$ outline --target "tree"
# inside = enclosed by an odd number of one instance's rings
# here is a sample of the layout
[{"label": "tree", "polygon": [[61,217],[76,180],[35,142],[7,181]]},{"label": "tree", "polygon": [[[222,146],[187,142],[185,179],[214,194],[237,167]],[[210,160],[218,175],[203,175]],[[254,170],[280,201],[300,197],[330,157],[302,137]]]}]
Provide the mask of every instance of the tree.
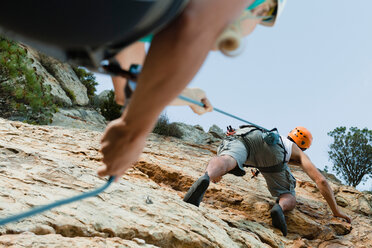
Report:
[{"label": "tree", "polygon": [[106,120],[111,121],[116,119],[120,117],[121,115],[121,111],[122,107],[115,102],[115,94],[113,90],[110,90],[107,96],[107,98],[102,101],[99,106],[101,114],[105,117]]},{"label": "tree", "polygon": [[24,117],[24,121],[33,124],[47,124],[51,122],[53,115],[57,110],[50,93],[51,87],[47,85],[43,84],[42,77],[36,73],[36,68],[33,67],[33,60],[27,56],[27,48],[15,42],[2,37],[0,37],[0,91],[2,95],[8,96],[7,98],[8,104],[10,109],[16,111]]},{"label": "tree", "polygon": [[338,127],[327,134],[335,140],[330,146],[330,150],[328,152],[330,160],[332,161],[334,166],[333,168],[339,176],[340,173],[347,184],[356,187],[361,182],[366,180],[372,176],[372,131],[365,128],[361,130],[355,127],[351,127],[348,132],[346,127]]},{"label": "tree", "polygon": [[94,74],[86,70],[82,67],[78,67],[74,66],[73,69],[75,73],[78,77],[81,82],[87,89],[87,94],[91,102],[95,95],[97,83]]}]

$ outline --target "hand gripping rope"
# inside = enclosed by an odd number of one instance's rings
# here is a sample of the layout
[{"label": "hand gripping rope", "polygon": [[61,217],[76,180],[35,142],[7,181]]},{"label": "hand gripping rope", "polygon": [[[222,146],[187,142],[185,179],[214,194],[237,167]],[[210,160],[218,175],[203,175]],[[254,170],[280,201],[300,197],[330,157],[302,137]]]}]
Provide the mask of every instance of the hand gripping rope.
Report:
[{"label": "hand gripping rope", "polygon": [[105,185],[92,191],[83,193],[79,195],[69,198],[57,201],[53,203],[37,207],[25,212],[11,216],[1,219],[0,220],[0,226],[7,224],[11,222],[15,222],[20,220],[40,213],[51,209],[60,206],[84,199],[90,197],[95,196],[102,192],[109,187],[116,177],[112,176],[111,176]]},{"label": "hand gripping rope", "polygon": [[[213,111],[214,109],[215,111],[225,115],[243,122],[248,124],[251,125],[255,126],[265,131],[269,132],[269,130],[265,128],[248,121],[243,119],[239,117],[226,112],[217,108],[213,107]],[[195,104],[199,106],[204,107],[204,104],[200,102],[194,100],[190,98],[180,95],[179,94],[178,98],[185,101]]]}]

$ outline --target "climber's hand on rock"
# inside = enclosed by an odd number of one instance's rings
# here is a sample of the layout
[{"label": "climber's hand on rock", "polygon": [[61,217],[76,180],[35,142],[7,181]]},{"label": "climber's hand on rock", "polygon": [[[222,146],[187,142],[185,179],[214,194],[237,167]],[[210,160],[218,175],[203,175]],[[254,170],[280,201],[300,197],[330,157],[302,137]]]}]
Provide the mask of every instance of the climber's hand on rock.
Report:
[{"label": "climber's hand on rock", "polygon": [[103,155],[103,161],[105,166],[98,169],[98,176],[116,176],[117,180],[131,167],[134,162],[136,162],[144,147],[146,138],[146,135],[139,135],[136,130],[132,130],[125,124],[124,120],[120,118],[109,123],[104,133],[103,137],[101,141],[101,151]]},{"label": "climber's hand on rock", "polygon": [[342,211],[339,210],[335,213],[334,214],[335,217],[339,217],[344,219],[349,223],[351,223],[351,218],[342,212]]}]

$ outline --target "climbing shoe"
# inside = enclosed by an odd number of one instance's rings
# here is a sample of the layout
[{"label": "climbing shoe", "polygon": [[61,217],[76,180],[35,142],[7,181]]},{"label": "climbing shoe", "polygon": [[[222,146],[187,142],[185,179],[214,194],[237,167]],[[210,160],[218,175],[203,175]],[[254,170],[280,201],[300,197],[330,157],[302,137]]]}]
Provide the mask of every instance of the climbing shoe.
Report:
[{"label": "climbing shoe", "polygon": [[282,209],[280,205],[276,203],[272,209],[271,210],[270,215],[271,213],[272,222],[273,226],[279,229],[280,229],[284,236],[288,235],[287,234],[287,227],[284,214]]},{"label": "climbing shoe", "polygon": [[188,203],[192,204],[198,207],[199,207],[201,201],[208,187],[210,182],[210,178],[206,172],[205,174],[196,181],[191,187],[186,194],[183,200],[184,201]]}]

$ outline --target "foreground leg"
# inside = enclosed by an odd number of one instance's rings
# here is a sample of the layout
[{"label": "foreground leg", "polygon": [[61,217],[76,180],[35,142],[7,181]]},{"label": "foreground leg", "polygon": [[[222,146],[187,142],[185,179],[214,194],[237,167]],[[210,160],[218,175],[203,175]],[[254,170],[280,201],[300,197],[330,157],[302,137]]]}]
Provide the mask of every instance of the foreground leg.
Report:
[{"label": "foreground leg", "polygon": [[[136,42],[123,50],[118,54],[115,57],[122,69],[129,70],[131,64],[138,64],[142,65],[144,61],[146,55],[145,50],[145,44],[141,42]],[[127,82],[127,79],[124,78],[120,76],[113,76],[112,79],[115,92],[115,102],[120,105],[124,105],[125,101],[124,89]]]},{"label": "foreground leg", "polygon": [[284,214],[284,211],[288,211],[293,210],[296,204],[296,200],[294,196],[293,195],[288,193],[289,194],[284,194],[280,196],[277,202],[271,210],[270,215],[271,213],[272,222],[273,226],[281,230],[284,236],[288,235],[287,234],[287,227]]},{"label": "foreground leg", "polygon": [[237,163],[235,159],[228,155],[224,155],[216,157],[215,157],[211,159],[206,169],[206,174],[207,172],[211,179],[215,183],[221,180],[223,175],[224,175],[237,166]]},{"label": "foreground leg", "polygon": [[220,180],[227,172],[234,168],[237,164],[235,160],[232,157],[225,155],[219,157],[215,157],[211,159],[207,167],[205,174],[196,181],[191,187],[186,194],[183,200],[188,203],[192,204],[198,207],[208,187],[211,180],[215,182]]}]

